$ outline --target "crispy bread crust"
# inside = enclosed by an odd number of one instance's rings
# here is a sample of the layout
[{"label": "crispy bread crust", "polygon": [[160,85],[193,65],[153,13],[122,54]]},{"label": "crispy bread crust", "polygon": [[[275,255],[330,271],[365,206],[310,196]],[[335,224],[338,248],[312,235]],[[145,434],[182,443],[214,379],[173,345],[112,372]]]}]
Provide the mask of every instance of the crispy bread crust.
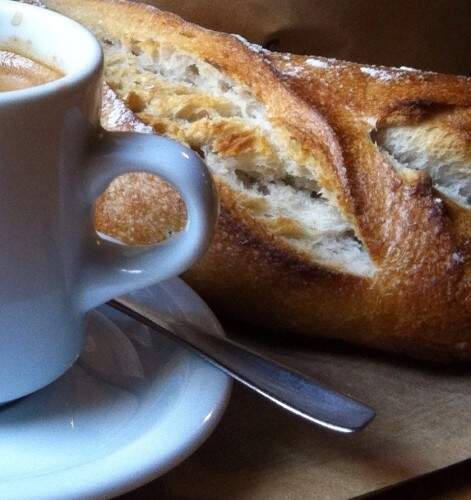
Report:
[{"label": "crispy bread crust", "polygon": [[[471,139],[471,80],[463,77],[397,69],[363,67],[357,64],[267,52],[250,46],[232,36],[206,30],[151,7],[117,0],[47,0],[49,7],[86,22],[92,30],[149,37],[157,32],[171,43],[208,61],[236,80],[248,86],[257,98],[266,105],[271,120],[281,122],[291,136],[296,138],[307,152],[314,152],[319,162],[322,185],[335,194],[338,204],[352,223],[378,269],[373,278],[358,277],[312,264],[302,253],[282,242],[253,219],[224,182],[218,182],[222,209],[217,231],[207,255],[185,274],[185,278],[217,311],[273,330],[336,338],[420,357],[447,360],[471,358],[471,211],[436,193],[428,177],[419,173],[407,176],[398,173],[379,150],[370,135],[383,123],[409,121],[440,109],[456,111],[452,115],[445,113],[443,121],[468,144]],[[97,226],[99,230],[116,235],[129,242],[148,243],[162,239],[162,227],[178,229],[184,221],[184,210],[176,194],[157,180],[135,175],[119,181],[97,203]],[[141,131],[142,125],[131,113],[110,123],[110,111],[118,102],[109,89],[105,94],[104,124],[116,129]]]}]

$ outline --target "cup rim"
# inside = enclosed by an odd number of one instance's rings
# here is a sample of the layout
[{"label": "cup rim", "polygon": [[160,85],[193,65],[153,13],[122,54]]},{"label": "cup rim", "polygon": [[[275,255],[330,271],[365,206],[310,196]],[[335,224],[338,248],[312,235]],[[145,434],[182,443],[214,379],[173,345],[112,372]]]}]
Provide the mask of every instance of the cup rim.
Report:
[{"label": "cup rim", "polygon": [[46,83],[22,89],[4,91],[0,91],[0,105],[41,99],[47,96],[73,90],[94,75],[100,72],[103,65],[103,54],[102,49],[98,41],[92,33],[82,25],[70,18],[45,8],[12,0],[0,0],[0,11],[5,10],[13,16],[17,13],[37,16],[38,22],[44,22],[49,30],[60,26],[67,35],[76,40],[82,37],[81,46],[85,49],[81,57],[71,63],[71,68],[65,71],[64,76]]}]

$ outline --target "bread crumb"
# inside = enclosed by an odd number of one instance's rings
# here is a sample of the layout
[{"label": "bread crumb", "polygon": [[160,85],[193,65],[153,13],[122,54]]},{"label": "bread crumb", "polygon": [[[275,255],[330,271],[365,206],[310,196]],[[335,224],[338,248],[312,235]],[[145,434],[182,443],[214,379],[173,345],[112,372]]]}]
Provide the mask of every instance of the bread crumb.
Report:
[{"label": "bread crumb", "polygon": [[461,342],[454,345],[455,349],[459,351],[465,351],[469,349],[469,343],[467,342]]}]

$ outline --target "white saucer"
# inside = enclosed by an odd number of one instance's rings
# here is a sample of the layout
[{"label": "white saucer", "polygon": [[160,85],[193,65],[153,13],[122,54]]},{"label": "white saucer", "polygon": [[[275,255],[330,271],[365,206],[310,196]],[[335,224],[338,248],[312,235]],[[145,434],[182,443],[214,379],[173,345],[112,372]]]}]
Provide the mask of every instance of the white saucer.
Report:
[{"label": "white saucer", "polygon": [[[105,306],[91,314],[86,347],[77,364],[59,380],[41,391],[14,403],[0,407],[0,499],[70,499],[107,498],[124,493],[161,475],[190,455],[208,436],[217,424],[225,408],[230,393],[231,383],[227,376],[143,326]],[[220,325],[202,300],[180,280],[174,279],[133,294],[161,312],[182,320],[193,322],[207,331],[222,334]]]}]

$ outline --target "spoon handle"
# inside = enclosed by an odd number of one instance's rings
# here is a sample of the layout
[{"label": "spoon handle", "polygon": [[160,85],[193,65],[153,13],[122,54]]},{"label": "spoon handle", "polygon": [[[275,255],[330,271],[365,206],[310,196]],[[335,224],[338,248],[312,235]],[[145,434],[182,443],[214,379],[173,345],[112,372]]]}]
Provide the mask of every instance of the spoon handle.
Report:
[{"label": "spoon handle", "polygon": [[374,410],[364,404],[323,386],[307,376],[303,375],[224,337],[209,335],[189,325],[176,331],[171,330],[164,320],[149,307],[127,297],[121,297],[108,302],[108,305],[137,320],[193,352],[243,384],[287,410],[311,422],[335,431],[347,433],[358,431],[365,427],[375,416]]}]

